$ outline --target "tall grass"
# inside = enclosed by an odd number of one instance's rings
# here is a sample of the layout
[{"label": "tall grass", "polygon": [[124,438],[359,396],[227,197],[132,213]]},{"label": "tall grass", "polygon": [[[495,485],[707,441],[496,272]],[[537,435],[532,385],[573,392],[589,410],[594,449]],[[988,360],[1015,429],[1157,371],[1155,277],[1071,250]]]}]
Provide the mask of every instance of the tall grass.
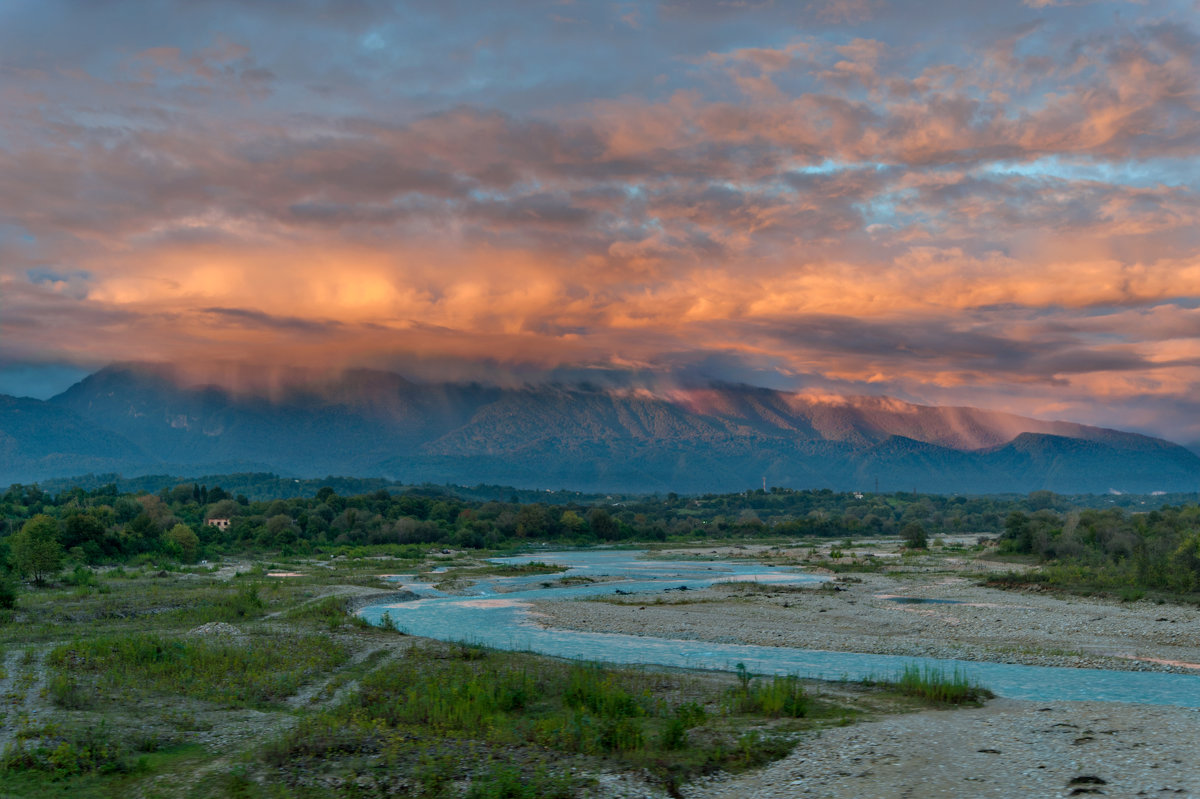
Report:
[{"label": "tall grass", "polygon": [[[469,777],[470,756],[442,768],[432,768],[443,761],[434,753],[414,750],[414,742],[441,742],[437,747],[473,747],[603,757],[664,776],[673,784],[709,770],[742,768],[781,756],[789,747],[779,735],[744,738],[737,732],[750,715],[761,725],[764,719],[804,715],[804,693],[795,677],[753,683],[737,703],[729,702],[724,688],[706,682],[692,693],[679,691],[678,682],[640,672],[453,645],[413,646],[409,655],[363,677],[358,693],[338,707],[309,718],[263,751],[266,761],[275,766],[376,753],[398,768],[402,762],[448,781]],[[502,770],[472,784],[472,796],[539,796],[543,793],[515,793],[513,773]],[[527,767],[523,779],[533,779]]]},{"label": "tall grass", "polygon": [[570,799],[576,795],[574,789],[574,780],[565,775],[550,776],[543,771],[536,771],[531,775],[527,775],[513,765],[500,764],[492,767],[486,772],[473,778],[465,794],[463,799]]},{"label": "tall grass", "polygon": [[[89,676],[98,684],[112,690],[155,691],[185,695],[227,704],[260,705],[279,701],[294,693],[309,677],[336,668],[350,656],[345,646],[320,636],[293,636],[249,639],[244,641],[175,638],[149,633],[101,636],[56,647],[48,657],[48,664],[62,675]],[[64,696],[70,693],[64,684]]]},{"label": "tall grass", "polygon": [[995,695],[992,692],[970,679],[965,672],[956,667],[952,672],[940,667],[911,664],[904,667],[903,671],[889,684],[902,694],[944,704],[956,704],[979,703]]},{"label": "tall grass", "polygon": [[730,690],[728,697],[729,705],[734,712],[761,715],[773,718],[785,717],[798,718],[806,716],[809,710],[809,700],[799,679],[793,675],[783,676],[775,676],[768,682],[756,678],[748,672],[744,664],[738,663],[736,670],[739,682],[738,686]]},{"label": "tall grass", "polygon": [[8,746],[0,756],[0,771],[11,772],[31,771],[41,772],[61,778],[94,771],[109,774],[126,773],[136,768],[132,748],[114,738],[102,721],[100,724],[60,731],[56,729],[52,735],[40,737],[31,742],[19,738]]}]

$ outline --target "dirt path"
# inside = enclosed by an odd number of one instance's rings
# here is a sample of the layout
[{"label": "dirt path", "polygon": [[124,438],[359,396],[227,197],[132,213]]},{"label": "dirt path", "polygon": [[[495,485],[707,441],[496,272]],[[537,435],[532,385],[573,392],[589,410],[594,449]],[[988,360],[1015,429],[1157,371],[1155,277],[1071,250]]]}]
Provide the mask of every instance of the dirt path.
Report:
[{"label": "dirt path", "polygon": [[290,708],[297,710],[318,706],[334,706],[344,697],[357,688],[358,680],[352,680],[345,682],[332,691],[327,691],[346,671],[354,668],[375,655],[386,652],[385,657],[375,664],[376,667],[395,655],[394,647],[385,645],[361,650],[326,679],[313,682],[303,687],[295,694],[287,699],[285,704]]},{"label": "dirt path", "polygon": [[263,616],[262,620],[267,621],[281,618],[298,610],[320,602],[331,597],[346,597],[350,599],[350,608],[356,609],[370,604],[407,601],[418,597],[413,592],[404,590],[375,588],[352,585],[331,586],[328,590],[299,604]]},{"label": "dirt path", "polygon": [[[3,722],[0,726],[0,751],[13,741],[19,729],[26,724],[34,725],[51,710],[50,704],[44,696],[47,680],[45,658],[48,648],[43,647],[9,651],[5,657],[3,667],[4,675],[0,682],[0,699],[3,703]],[[30,652],[33,660],[27,662]]]},{"label": "dirt path", "polygon": [[395,655],[399,643],[363,648],[340,667],[325,677],[301,687],[299,691],[284,701],[284,709],[273,711],[242,710],[240,722],[225,725],[232,728],[232,734],[227,734],[218,750],[212,753],[211,758],[181,778],[178,774],[161,776],[151,781],[147,788],[151,789],[170,788],[170,795],[184,795],[211,775],[219,774],[238,763],[243,754],[245,740],[253,739],[267,741],[283,734],[301,721],[306,711],[335,706],[358,687],[358,679],[347,680],[332,691],[327,690],[349,670],[353,669],[378,653],[385,653],[376,666]]},{"label": "dirt path", "polygon": [[11,650],[4,657],[0,679],[0,733],[0,751],[11,742],[16,730],[18,710],[24,705],[24,697],[16,689],[16,684],[19,660],[22,654],[20,650]]}]

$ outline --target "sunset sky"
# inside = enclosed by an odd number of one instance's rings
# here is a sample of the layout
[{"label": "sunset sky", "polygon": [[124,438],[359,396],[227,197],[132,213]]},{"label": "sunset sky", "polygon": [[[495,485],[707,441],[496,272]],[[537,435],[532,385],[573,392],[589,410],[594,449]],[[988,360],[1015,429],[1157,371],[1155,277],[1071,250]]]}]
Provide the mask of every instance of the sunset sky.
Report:
[{"label": "sunset sky", "polygon": [[1190,443],[1200,437],[1200,2],[1044,0],[573,2],[569,0],[295,0],[251,3],[228,0],[0,0],[0,392],[49,396],[100,365],[129,360],[380,367],[422,378],[511,382],[573,379],[654,386],[721,380],[816,392],[885,394],[923,403],[965,404],[1143,431]]}]

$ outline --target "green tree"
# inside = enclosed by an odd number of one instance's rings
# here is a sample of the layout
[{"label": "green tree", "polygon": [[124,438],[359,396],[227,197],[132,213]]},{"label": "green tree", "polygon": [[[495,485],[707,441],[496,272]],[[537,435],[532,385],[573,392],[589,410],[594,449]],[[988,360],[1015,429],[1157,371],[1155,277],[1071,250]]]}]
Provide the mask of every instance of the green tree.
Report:
[{"label": "green tree", "polygon": [[592,508],[588,513],[588,523],[593,535],[602,540],[616,540],[620,534],[619,526],[606,510],[599,508]]},{"label": "green tree", "polygon": [[199,549],[199,538],[192,528],[180,522],[164,534],[164,538],[170,547],[177,549],[181,559],[187,562],[194,561]]},{"label": "green tree", "polygon": [[560,522],[571,534],[577,534],[586,529],[586,522],[575,510],[567,509],[561,516]]},{"label": "green tree", "polygon": [[36,584],[42,585],[46,578],[58,572],[63,561],[63,550],[59,537],[58,524],[52,517],[40,513],[27,521],[11,540],[10,549],[13,566],[19,573],[33,577]]},{"label": "green tree", "polygon": [[920,522],[915,521],[911,521],[901,530],[901,536],[907,548],[924,549],[928,546],[926,530]]},{"label": "green tree", "polygon": [[[294,542],[296,538],[295,526],[292,518],[286,514],[276,514],[267,519],[265,524],[267,537],[271,545],[280,546]],[[357,511],[347,511],[348,514],[353,513],[357,517]],[[348,530],[355,525],[351,524]]]},{"label": "green tree", "polygon": [[1171,584],[1177,591],[1188,592],[1195,590],[1200,584],[1200,533],[1194,533],[1182,541],[1176,550],[1170,555],[1169,562],[1171,569]]}]

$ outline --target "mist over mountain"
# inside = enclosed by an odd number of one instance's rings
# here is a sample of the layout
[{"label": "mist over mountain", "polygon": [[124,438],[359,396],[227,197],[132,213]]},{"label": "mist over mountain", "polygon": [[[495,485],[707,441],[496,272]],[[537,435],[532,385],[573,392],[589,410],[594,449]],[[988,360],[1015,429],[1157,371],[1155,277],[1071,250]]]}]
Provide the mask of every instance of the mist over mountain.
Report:
[{"label": "mist over mountain", "polygon": [[505,388],[469,384],[417,383],[391,373],[365,370],[297,377],[250,389],[198,383],[171,367],[127,363],[102,369],[46,402],[0,396],[0,484],[98,472],[194,474],[265,469],[299,477],[341,475],[466,484],[489,483],[599,491],[727,491],[767,485],[808,488],[984,493],[1050,490],[1067,493],[1191,491],[1200,486],[1200,457],[1183,447],[1156,438],[1066,422],[1048,422],[974,408],[921,406],[882,397],[819,397],[730,384],[659,392],[558,385]]}]

